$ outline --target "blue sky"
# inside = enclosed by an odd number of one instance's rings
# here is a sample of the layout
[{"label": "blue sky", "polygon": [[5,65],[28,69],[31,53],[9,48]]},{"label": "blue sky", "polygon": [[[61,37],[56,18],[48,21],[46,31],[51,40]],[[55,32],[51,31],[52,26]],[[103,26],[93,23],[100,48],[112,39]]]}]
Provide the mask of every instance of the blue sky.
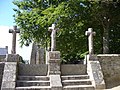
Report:
[{"label": "blue sky", "polygon": [[[13,11],[13,8],[17,8],[12,2],[14,1],[12,0],[0,0],[0,47],[3,47],[8,46],[8,53],[11,53],[12,39],[12,34],[8,33],[8,32],[11,27],[12,30],[12,26],[15,25],[14,17],[12,16],[16,13]],[[31,44],[30,47],[25,47],[25,46],[22,48],[20,48],[20,44],[18,40],[19,40],[19,35],[17,35],[17,43],[16,50],[17,54],[19,54],[24,58],[22,59],[28,60],[30,59],[31,49]]]},{"label": "blue sky", "polygon": [[15,11],[14,13],[13,8],[17,8],[16,7],[12,2],[14,0],[0,0],[0,25],[9,26],[11,26],[15,24],[14,21],[13,13],[14,15],[15,13]]}]

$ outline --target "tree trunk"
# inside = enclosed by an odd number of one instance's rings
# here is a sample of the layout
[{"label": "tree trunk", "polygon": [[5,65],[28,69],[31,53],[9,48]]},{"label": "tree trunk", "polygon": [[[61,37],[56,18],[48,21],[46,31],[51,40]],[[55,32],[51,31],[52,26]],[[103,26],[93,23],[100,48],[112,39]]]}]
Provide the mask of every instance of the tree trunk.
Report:
[{"label": "tree trunk", "polygon": [[104,25],[103,38],[103,54],[108,54],[109,52],[109,22],[107,22],[105,27],[105,25]]}]

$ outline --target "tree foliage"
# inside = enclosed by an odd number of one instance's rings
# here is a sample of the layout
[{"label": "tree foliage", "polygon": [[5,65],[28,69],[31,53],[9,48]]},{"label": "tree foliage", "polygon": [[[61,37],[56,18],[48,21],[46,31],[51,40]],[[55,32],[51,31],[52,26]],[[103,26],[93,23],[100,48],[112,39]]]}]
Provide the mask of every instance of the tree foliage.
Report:
[{"label": "tree foliage", "polygon": [[119,31],[118,31],[120,27],[120,23],[119,21],[120,17],[119,10],[120,10],[119,1],[115,2],[101,2],[95,1],[97,2],[91,2],[88,0],[21,0],[19,1],[15,0],[14,3],[18,8],[13,10],[17,13],[13,16],[15,17],[15,21],[17,24],[21,29],[21,38],[20,40],[22,45],[27,45],[31,43],[33,41],[38,43],[42,46],[46,47],[50,46],[50,34],[48,31],[48,27],[52,25],[52,23],[56,23],[57,27],[59,30],[57,33],[57,49],[61,52],[63,59],[67,59],[67,62],[72,62],[81,58],[85,54],[87,53],[87,38],[84,33],[90,27],[92,27],[97,34],[95,37],[95,43],[94,41],[95,51],[97,53],[102,53],[103,48],[102,50],[103,43],[102,45],[104,33],[105,29],[108,33],[104,35],[106,36],[106,35],[111,38],[109,38],[105,37],[108,39],[110,49],[110,53],[119,53],[120,49],[119,46],[114,47],[116,43],[117,44],[120,43]]}]

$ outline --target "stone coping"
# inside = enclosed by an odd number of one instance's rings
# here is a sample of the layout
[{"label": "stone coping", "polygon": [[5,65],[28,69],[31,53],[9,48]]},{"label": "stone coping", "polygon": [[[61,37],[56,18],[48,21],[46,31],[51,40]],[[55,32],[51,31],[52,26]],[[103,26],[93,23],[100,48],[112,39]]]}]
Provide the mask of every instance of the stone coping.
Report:
[{"label": "stone coping", "polygon": [[96,56],[120,56],[120,54],[99,54]]}]

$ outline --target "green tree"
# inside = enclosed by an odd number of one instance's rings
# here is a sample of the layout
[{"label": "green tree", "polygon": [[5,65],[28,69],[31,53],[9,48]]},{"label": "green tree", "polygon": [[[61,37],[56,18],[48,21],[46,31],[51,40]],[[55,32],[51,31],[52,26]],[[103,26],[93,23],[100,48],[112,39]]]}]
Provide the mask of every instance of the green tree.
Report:
[{"label": "green tree", "polygon": [[[116,36],[112,34],[114,33],[112,32],[117,33],[119,28],[119,19],[116,19],[120,16],[118,12],[119,12],[119,2],[111,3],[106,2],[102,2],[102,3],[97,1],[95,2],[91,2],[88,0],[25,0],[17,1],[15,0],[14,3],[19,8],[13,10],[17,13],[14,16],[17,24],[21,29],[21,38],[20,40],[22,44],[27,45],[33,41],[40,44],[40,46],[46,47],[50,46],[50,33],[48,32],[48,28],[52,23],[56,23],[58,28],[60,29],[57,33],[57,49],[61,52],[63,59],[67,59],[67,62],[72,62],[76,60],[81,59],[82,56],[87,53],[87,38],[84,34],[86,30],[90,27],[94,28],[97,34],[95,40],[95,52],[98,53],[102,53],[102,41],[103,43],[103,47],[111,45],[110,48],[113,48],[113,40],[114,42],[117,38],[117,43],[119,43],[120,41]],[[117,52],[113,49],[113,51],[111,49],[109,52]],[[103,38],[102,38],[103,36],[106,40],[105,42]],[[108,51],[104,52],[108,53]]]}]

